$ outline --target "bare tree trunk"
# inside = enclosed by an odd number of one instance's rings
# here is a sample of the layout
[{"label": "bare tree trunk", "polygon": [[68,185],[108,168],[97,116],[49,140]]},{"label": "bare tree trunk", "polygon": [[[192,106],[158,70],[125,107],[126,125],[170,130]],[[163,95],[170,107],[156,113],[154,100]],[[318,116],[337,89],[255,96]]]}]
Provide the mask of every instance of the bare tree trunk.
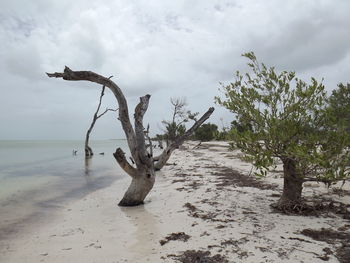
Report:
[{"label": "bare tree trunk", "polygon": [[[109,111],[117,111],[114,109],[106,109],[102,114],[98,115],[102,101],[102,97],[104,96],[105,86],[103,86],[101,92],[99,100],[99,103],[95,113],[94,114],[92,122],[86,134],[85,143],[85,157],[91,157],[93,156],[93,152],[89,144],[90,133],[91,133],[97,120],[98,119],[103,116],[103,115]],[[109,78],[110,79],[112,76]]]},{"label": "bare tree trunk", "polygon": [[[90,71],[72,71],[66,66],[63,73],[46,73],[50,77],[62,78],[65,80],[69,80],[73,81],[84,80],[97,83],[107,87],[114,93],[119,105],[119,119],[126,136],[131,155],[135,163],[135,166],[131,165],[127,160],[123,151],[119,147],[114,154],[116,160],[124,171],[130,175],[132,179],[131,183],[119,205],[124,206],[133,206],[142,204],[145,198],[153,187],[155,180],[155,166],[153,156],[146,151],[145,137],[143,123],[143,117],[148,107],[150,95],[146,95],[140,98],[140,102],[136,107],[134,113],[134,128],[131,123],[129,116],[127,102],[121,90],[114,82],[107,78]],[[167,159],[169,158],[172,151],[183,143],[183,141],[193,133],[195,129],[199,127],[213,112],[215,108],[210,108],[199,121],[194,124],[184,135],[177,139],[163,152],[159,159],[161,163],[156,163],[157,167],[163,167]]]},{"label": "bare tree trunk", "polygon": [[89,145],[89,140],[90,134],[95,124],[97,119],[98,119],[97,115],[99,111],[102,102],[102,98],[104,95],[105,86],[103,86],[101,92],[99,100],[99,103],[95,113],[94,112],[92,123],[91,123],[89,128],[86,134],[85,143],[85,157],[91,157],[93,154],[93,152],[90,146]]},{"label": "bare tree trunk", "polygon": [[85,144],[85,158],[88,158],[93,156],[93,152],[92,149],[88,144],[89,139],[89,135],[86,135]]},{"label": "bare tree trunk", "polygon": [[287,207],[287,208],[295,205],[300,203],[301,199],[303,179],[298,173],[296,169],[296,165],[295,161],[287,158],[282,160],[283,161],[284,179],[283,192],[281,197],[279,201],[278,202],[278,206],[282,208]]},{"label": "bare tree trunk", "polygon": [[137,177],[133,177],[130,185],[124,195],[122,199],[119,203],[120,206],[134,206],[139,205],[144,203],[144,200],[153,187],[153,186],[155,182],[155,178],[154,169],[150,168],[148,168],[143,171],[139,171],[139,175]]}]

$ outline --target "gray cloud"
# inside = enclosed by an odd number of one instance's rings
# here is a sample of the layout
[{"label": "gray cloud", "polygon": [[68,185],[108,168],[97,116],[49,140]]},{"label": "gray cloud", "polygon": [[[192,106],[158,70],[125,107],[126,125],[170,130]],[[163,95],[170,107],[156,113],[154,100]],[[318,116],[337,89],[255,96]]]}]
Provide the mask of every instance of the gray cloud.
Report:
[{"label": "gray cloud", "polygon": [[[2,79],[0,86],[0,101],[1,121],[0,139],[41,139],[79,139],[83,137],[97,103],[100,87],[91,83],[48,79],[43,72],[62,71],[65,64],[75,70],[91,70],[106,76],[114,75],[113,79],[123,90],[129,102],[131,114],[140,96],[147,94],[152,94],[150,106],[144,120],[154,128],[154,133],[159,132],[159,122],[170,117],[169,97],[186,97],[192,111],[205,112],[213,103],[213,97],[218,94],[219,82],[229,82],[235,70],[246,70],[245,59],[240,56],[244,52],[255,51],[259,60],[283,70],[294,70],[303,77],[325,77],[325,82],[332,90],[338,81],[348,82],[349,64],[350,19],[347,13],[350,3],[344,0],[335,1],[287,1],[282,4],[278,0],[260,1],[254,0],[198,1],[108,1],[98,0],[88,4],[83,0],[71,1],[26,1],[14,0],[7,3],[0,1],[0,68]],[[94,133],[95,138],[123,138],[123,133],[114,115],[110,115],[99,122]],[[211,121],[219,124],[231,121],[232,116],[225,109],[217,108]],[[104,97],[104,106],[116,107],[116,101],[110,92]]]},{"label": "gray cloud", "polygon": [[302,72],[316,68],[335,64],[345,58],[350,50],[350,46],[347,44],[350,40],[350,18],[346,14],[346,10],[349,4],[345,1],[339,1],[335,2],[329,1],[310,1],[306,6],[307,8],[299,3],[292,6],[287,6],[285,11],[289,11],[290,13],[283,12],[270,16],[274,23],[268,22],[266,31],[256,32],[251,39],[250,48],[255,50],[258,55],[265,61],[277,66]]}]

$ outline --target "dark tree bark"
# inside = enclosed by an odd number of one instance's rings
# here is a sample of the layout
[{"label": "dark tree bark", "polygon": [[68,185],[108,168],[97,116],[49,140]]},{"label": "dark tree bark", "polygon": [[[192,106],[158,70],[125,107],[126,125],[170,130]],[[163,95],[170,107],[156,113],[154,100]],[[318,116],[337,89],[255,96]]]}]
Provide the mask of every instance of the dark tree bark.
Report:
[{"label": "dark tree bark", "polygon": [[180,146],[194,131],[197,128],[207,119],[208,119],[214,110],[214,108],[210,108],[185,134],[175,140],[175,142],[168,146],[158,158],[156,162],[151,154],[146,149],[145,137],[143,123],[143,117],[147,110],[149,102],[150,95],[140,96],[140,101],[136,107],[134,113],[134,127],[132,126],[129,115],[127,102],[120,88],[114,82],[107,78],[90,71],[73,71],[66,66],[63,73],[46,73],[50,77],[62,78],[65,80],[75,81],[84,80],[94,82],[100,84],[109,88],[113,93],[118,102],[119,108],[119,119],[126,136],[127,141],[134,164],[132,165],[128,162],[122,149],[118,148],[114,154],[116,160],[123,170],[131,176],[132,181],[119,205],[124,206],[133,206],[142,204],[145,198],[153,187],[155,180],[155,169],[159,169],[163,167],[170,156],[173,150]]},{"label": "dark tree bark", "polygon": [[[102,100],[103,95],[104,97],[105,86],[103,86],[101,92],[99,100],[99,103],[95,113],[94,113],[92,122],[86,134],[85,143],[85,156],[86,158],[91,157],[93,156],[93,152],[91,147],[89,145],[89,141],[90,135],[92,131],[97,120],[109,111],[116,111],[116,109],[111,109],[107,108],[104,112],[98,115],[101,106]],[[110,76],[109,80],[111,78]]]},{"label": "dark tree bark", "polygon": [[304,181],[302,177],[297,171],[296,166],[296,162],[291,159],[287,158],[282,160],[283,164],[284,175],[284,179],[283,192],[281,197],[279,201],[278,202],[278,206],[282,208],[286,207],[289,208],[297,204],[300,204],[302,192],[302,185]]}]

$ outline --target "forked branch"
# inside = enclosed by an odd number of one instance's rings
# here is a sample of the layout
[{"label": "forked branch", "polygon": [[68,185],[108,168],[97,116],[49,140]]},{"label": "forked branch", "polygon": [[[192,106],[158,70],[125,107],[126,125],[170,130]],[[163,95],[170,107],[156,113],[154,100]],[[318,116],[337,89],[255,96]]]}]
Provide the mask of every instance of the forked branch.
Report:
[{"label": "forked branch", "polygon": [[112,91],[118,102],[119,108],[119,119],[121,122],[124,131],[126,135],[127,140],[130,151],[133,158],[135,160],[139,158],[136,152],[137,147],[136,142],[136,137],[135,132],[131,124],[129,117],[128,107],[127,102],[120,88],[110,79],[95,73],[91,71],[73,71],[66,66],[63,73],[56,72],[54,73],[47,73],[48,77],[63,78],[64,80],[75,81],[80,81],[82,80],[89,81],[100,84],[107,87]]},{"label": "forked branch", "polygon": [[123,170],[133,178],[137,178],[138,174],[137,173],[137,169],[130,165],[125,156],[125,154],[122,150],[121,148],[117,148],[115,153],[113,153],[113,155],[120,166]]},{"label": "forked branch", "polygon": [[[97,108],[93,116],[93,118],[89,128],[87,131],[85,141],[85,157],[91,157],[93,154],[92,148],[89,146],[89,142],[90,134],[92,131],[97,120],[107,113],[109,111],[117,111],[117,109],[111,109],[107,108],[104,112],[98,115],[102,103],[102,99],[104,95],[105,90],[105,86],[103,86],[101,92],[99,99],[99,103]],[[113,77],[111,76],[110,76],[109,79]]]},{"label": "forked branch", "polygon": [[165,165],[167,161],[170,157],[171,153],[177,148],[189,137],[194,133],[194,131],[210,117],[214,110],[214,108],[212,107],[208,109],[208,110],[199,120],[195,122],[191,128],[187,130],[184,134],[178,137],[168,146],[166,148],[159,156],[155,157],[154,156],[154,160],[158,160],[157,161],[154,166],[156,170],[159,170]]}]

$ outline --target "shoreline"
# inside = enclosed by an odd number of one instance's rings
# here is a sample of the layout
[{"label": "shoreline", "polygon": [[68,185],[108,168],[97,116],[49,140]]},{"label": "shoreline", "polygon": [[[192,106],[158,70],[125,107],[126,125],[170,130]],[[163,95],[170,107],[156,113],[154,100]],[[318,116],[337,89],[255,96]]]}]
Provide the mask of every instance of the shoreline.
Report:
[{"label": "shoreline", "polygon": [[[16,239],[17,234],[30,233],[39,226],[50,222],[53,218],[61,213],[66,207],[92,193],[101,189],[111,186],[114,182],[122,179],[121,175],[113,174],[122,172],[117,169],[113,171],[109,169],[97,169],[93,167],[94,171],[87,174],[82,172],[77,174],[71,173],[61,176],[56,176],[41,172],[36,176],[28,176],[28,179],[22,177],[10,179],[18,183],[9,184],[10,188],[5,192],[0,200],[0,212],[1,216],[0,229],[0,252],[2,249],[1,244],[10,239]],[[57,169],[50,173],[60,172]],[[22,184],[24,179],[26,180],[23,188]]]},{"label": "shoreline", "polygon": [[[284,215],[274,212],[270,205],[278,200],[281,190],[282,180],[279,173],[270,173],[267,178],[259,180],[248,176],[251,171],[251,165],[240,160],[239,151],[227,152],[227,143],[221,142],[203,143],[194,150],[196,143],[190,142],[185,145],[186,150],[176,150],[169,160],[169,164],[157,173],[155,186],[145,201],[145,205],[131,208],[124,208],[116,206],[130,183],[130,179],[125,173],[120,180],[114,181],[110,186],[95,191],[78,200],[69,203],[56,215],[54,219],[31,233],[21,233],[14,239],[4,244],[0,257],[1,262],[176,262],[183,257],[211,258],[215,262],[297,262],[322,262],[320,257],[327,257],[329,262],[339,262],[335,255],[340,243],[336,242],[332,245],[301,234],[302,230],[311,228],[344,229],[344,233],[349,233],[350,221],[332,213],[327,216],[307,216]],[[310,184],[303,189],[304,197],[325,193],[342,202],[350,203],[349,195],[337,196],[319,184]],[[344,190],[350,189],[346,183]]]}]

